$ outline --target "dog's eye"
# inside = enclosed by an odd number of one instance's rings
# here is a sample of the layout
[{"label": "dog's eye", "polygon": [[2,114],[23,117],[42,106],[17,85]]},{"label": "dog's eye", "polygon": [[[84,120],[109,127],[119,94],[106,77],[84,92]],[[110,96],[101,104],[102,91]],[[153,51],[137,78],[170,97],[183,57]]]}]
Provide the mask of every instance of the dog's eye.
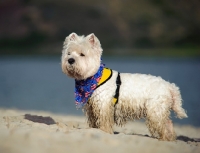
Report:
[{"label": "dog's eye", "polygon": [[68,55],[70,55],[70,52],[68,52]]},{"label": "dog's eye", "polygon": [[80,55],[81,56],[85,56],[82,52]]}]

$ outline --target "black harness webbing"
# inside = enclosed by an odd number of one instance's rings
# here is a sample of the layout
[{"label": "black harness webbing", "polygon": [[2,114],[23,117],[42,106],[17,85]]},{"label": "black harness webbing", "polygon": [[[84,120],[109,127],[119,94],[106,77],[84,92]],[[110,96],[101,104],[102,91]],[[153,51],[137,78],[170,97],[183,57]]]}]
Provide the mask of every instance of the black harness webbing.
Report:
[{"label": "black harness webbing", "polygon": [[120,73],[118,71],[118,75],[116,79],[116,84],[117,86],[114,97],[114,102],[113,100],[114,105],[116,105],[118,101],[119,96],[119,92],[121,83]]}]

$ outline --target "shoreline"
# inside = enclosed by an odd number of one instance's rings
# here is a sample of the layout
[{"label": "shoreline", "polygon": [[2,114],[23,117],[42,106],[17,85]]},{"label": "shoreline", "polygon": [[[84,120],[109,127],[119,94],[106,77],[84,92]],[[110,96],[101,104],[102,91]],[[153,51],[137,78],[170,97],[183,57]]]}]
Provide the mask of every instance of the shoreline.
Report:
[{"label": "shoreline", "polygon": [[173,142],[161,141],[151,137],[145,124],[142,122],[137,121],[131,122],[122,127],[114,127],[114,134],[108,134],[98,129],[88,128],[85,116],[68,116],[55,114],[47,112],[31,111],[24,111],[12,109],[0,109],[0,152],[5,153],[25,153],[46,152],[50,153],[59,152],[71,152],[75,153],[82,152],[116,152],[114,153],[123,152],[129,153],[134,152],[163,152],[161,153],[173,152],[198,153],[200,149],[200,128],[189,125],[179,125],[175,124],[174,126],[177,136],[177,140]]}]

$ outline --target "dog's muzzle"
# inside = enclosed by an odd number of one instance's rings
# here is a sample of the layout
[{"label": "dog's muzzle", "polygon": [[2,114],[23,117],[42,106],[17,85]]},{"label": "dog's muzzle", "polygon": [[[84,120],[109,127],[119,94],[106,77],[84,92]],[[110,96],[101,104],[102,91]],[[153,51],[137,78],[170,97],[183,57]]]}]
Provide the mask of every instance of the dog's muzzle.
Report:
[{"label": "dog's muzzle", "polygon": [[75,64],[75,59],[71,58],[69,60],[68,58],[68,62],[71,66],[74,62]]}]

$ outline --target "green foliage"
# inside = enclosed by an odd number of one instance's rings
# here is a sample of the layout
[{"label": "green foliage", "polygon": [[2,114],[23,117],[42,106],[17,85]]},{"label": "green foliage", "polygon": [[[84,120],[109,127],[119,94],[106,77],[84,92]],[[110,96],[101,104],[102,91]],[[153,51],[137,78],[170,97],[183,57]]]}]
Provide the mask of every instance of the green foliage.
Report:
[{"label": "green foliage", "polygon": [[[1,2],[0,11],[5,15],[0,18],[1,25],[0,32],[0,45],[1,49],[0,53],[5,53],[5,50],[14,50],[10,52],[16,53],[19,50],[24,50],[35,47],[43,47],[47,44],[57,44],[64,41],[65,37],[71,33],[75,32],[80,35],[87,35],[93,32],[99,38],[104,49],[121,48],[136,48],[147,54],[149,54],[142,49],[163,48],[193,48],[195,47],[200,48],[200,17],[199,0],[184,0],[180,1],[168,0],[125,0],[127,1],[119,0],[114,1],[110,0],[98,0],[94,1],[90,0],[56,0],[16,0],[14,4],[11,0]],[[60,50],[55,50],[54,53],[60,53]],[[184,52],[185,55],[188,50],[188,55],[190,55],[189,49]],[[15,31],[22,31],[23,34],[18,33]],[[157,52],[156,53],[161,54],[161,52]],[[37,49],[35,52],[39,52]]]},{"label": "green foliage", "polygon": [[[13,39],[15,38],[10,38],[4,39],[0,41],[0,48],[3,50],[0,52],[5,53],[8,51],[6,50],[16,50],[21,53],[22,52],[26,52],[26,50],[30,48],[30,45],[32,49],[33,48],[43,43],[47,37],[46,35],[41,33],[34,32],[32,33],[28,36],[23,38]],[[31,53],[30,51],[29,53]]]}]

